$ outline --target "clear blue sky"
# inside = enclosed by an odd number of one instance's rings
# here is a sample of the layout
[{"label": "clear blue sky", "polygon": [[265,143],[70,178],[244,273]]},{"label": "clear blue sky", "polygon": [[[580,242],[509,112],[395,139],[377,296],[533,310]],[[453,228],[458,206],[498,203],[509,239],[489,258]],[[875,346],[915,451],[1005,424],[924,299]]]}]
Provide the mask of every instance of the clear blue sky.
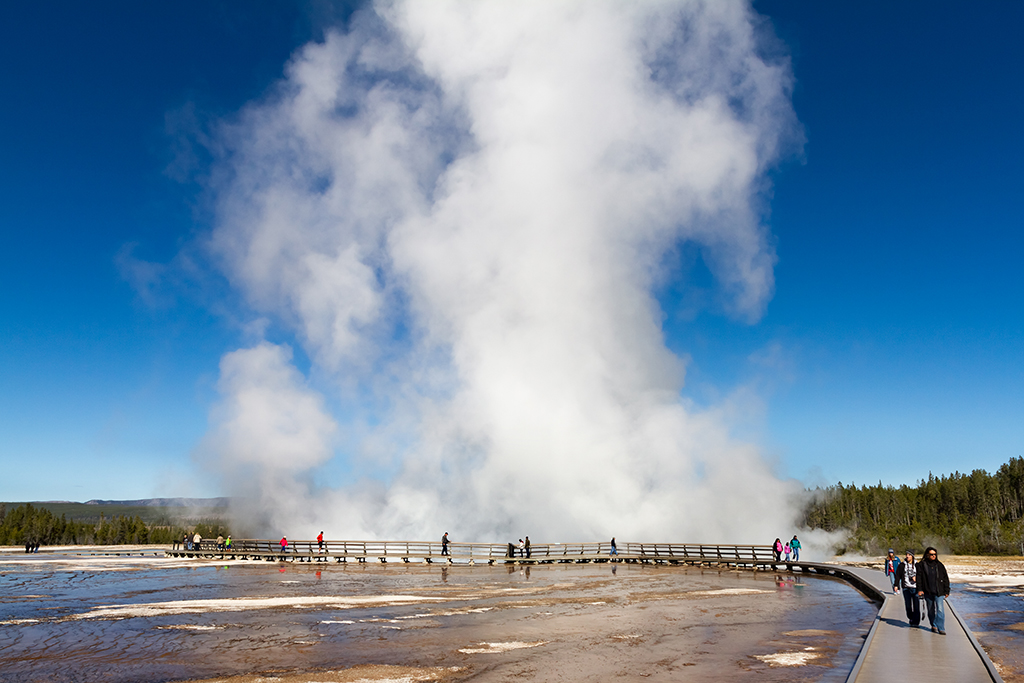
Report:
[{"label": "clear blue sky", "polygon": [[[761,321],[747,325],[706,310],[692,315],[692,287],[663,293],[669,347],[690,357],[686,394],[708,405],[749,386],[763,403],[762,427],[753,434],[784,474],[814,483],[912,483],[928,474],[994,468],[1024,450],[1024,44],[1018,36],[1024,12],[1022,3],[829,3],[781,1],[756,3],[792,57],[796,82],[793,102],[807,139],[803,154],[776,168],[768,221],[777,251],[776,290]],[[210,1],[166,4],[38,2],[8,6],[0,30],[0,236],[0,500],[119,498],[218,494],[190,464],[190,453],[205,432],[221,355],[244,344],[231,291],[204,267],[148,296],[128,283],[123,254],[165,264],[209,227],[200,156],[191,168],[182,167],[181,128],[233,113],[273,85],[293,51],[348,15],[351,8],[320,3]],[[701,282],[699,256],[689,266]]]}]

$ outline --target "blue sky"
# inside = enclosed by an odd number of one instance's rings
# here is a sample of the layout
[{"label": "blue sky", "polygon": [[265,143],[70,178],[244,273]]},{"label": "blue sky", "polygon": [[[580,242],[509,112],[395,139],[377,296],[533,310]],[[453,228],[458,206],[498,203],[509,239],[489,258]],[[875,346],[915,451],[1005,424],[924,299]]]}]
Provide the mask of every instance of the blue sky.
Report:
[{"label": "blue sky", "polygon": [[[670,288],[662,297],[668,346],[689,358],[686,395],[699,404],[711,404],[747,386],[763,410],[751,433],[783,474],[813,483],[910,483],[934,473],[990,469],[1024,452],[1024,142],[1024,47],[1016,34],[1024,15],[1021,4],[862,3],[853,8],[783,0],[756,3],[791,56],[796,82],[793,103],[806,137],[804,152],[775,169],[768,221],[778,257],[775,292],[762,319],[750,325],[692,305],[692,288]],[[183,166],[181,129],[230,115],[271,88],[293,51],[348,15],[349,8],[318,3],[210,2],[169,5],[42,3],[10,7],[0,30],[0,174],[0,466],[0,500],[131,498],[155,495],[217,495],[220,491],[191,466],[190,454],[206,430],[221,356],[245,343],[236,301],[226,283],[201,265],[172,280],[150,296],[130,284],[124,255],[169,264],[210,227],[201,156]],[[699,256],[693,256],[692,278],[703,282]]]}]

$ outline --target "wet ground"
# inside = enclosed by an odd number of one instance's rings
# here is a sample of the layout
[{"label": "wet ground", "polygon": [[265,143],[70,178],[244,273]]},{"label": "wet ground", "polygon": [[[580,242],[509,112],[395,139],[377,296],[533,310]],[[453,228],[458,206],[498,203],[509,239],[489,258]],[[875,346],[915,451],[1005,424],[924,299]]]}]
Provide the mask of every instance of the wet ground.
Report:
[{"label": "wet ground", "polygon": [[378,564],[321,565],[236,562],[225,564],[145,558],[95,558],[41,554],[33,557],[0,556],[0,681],[148,682],[215,679],[302,681],[400,680],[549,681],[673,680],[844,681],[877,609],[842,581],[748,572],[627,565],[545,565],[532,568]]},{"label": "wet ground", "polygon": [[954,584],[951,597],[959,612],[967,622],[972,631],[996,665],[1005,683],[1024,683],[1024,590],[1020,587],[999,587],[964,584]]}]

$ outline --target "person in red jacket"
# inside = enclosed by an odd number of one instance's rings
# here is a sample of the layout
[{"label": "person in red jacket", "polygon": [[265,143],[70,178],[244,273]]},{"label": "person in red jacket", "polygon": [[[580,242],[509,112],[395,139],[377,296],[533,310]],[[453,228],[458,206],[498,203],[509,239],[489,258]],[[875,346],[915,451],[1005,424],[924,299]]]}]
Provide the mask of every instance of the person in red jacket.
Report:
[{"label": "person in red jacket", "polygon": [[286,537],[282,537],[281,542],[280,540],[281,552],[286,554],[287,550],[287,541]]},{"label": "person in red jacket", "polygon": [[894,593],[899,592],[899,586],[896,580],[896,572],[901,562],[894,554],[894,550],[890,548],[885,561],[885,574],[890,581]]},{"label": "person in red jacket", "polygon": [[317,537],[318,547],[319,552],[323,553],[323,531],[321,531],[318,535]]}]

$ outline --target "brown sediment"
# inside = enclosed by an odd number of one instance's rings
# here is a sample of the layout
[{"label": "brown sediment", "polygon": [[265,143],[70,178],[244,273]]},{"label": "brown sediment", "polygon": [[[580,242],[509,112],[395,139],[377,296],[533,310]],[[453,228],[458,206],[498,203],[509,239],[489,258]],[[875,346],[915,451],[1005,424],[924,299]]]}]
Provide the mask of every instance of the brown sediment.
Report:
[{"label": "brown sediment", "polygon": [[[212,679],[204,679],[203,683],[367,683],[439,683],[452,680],[462,670],[457,667],[448,668],[440,667],[411,667],[387,665],[360,665],[348,669],[336,670],[313,671],[298,673],[275,673],[271,672]],[[197,683],[198,679],[189,679],[177,683]]]},{"label": "brown sediment", "polygon": [[[466,623],[451,622],[425,633],[383,636],[387,639],[376,650],[371,639],[361,641],[362,656],[388,656],[394,662],[407,656],[443,666],[423,669],[412,667],[426,677],[443,671],[444,680],[503,681],[513,679],[537,681],[674,680],[722,680],[755,678],[759,681],[821,680],[838,667],[836,680],[841,680],[857,652],[848,649],[845,659],[836,660],[846,633],[833,629],[779,629],[777,618],[784,613],[773,581],[770,590],[733,585],[753,579],[749,576],[688,577],[692,589],[665,590],[665,583],[687,583],[684,573],[676,572],[651,582],[650,577],[636,577],[649,591],[628,590],[628,595],[621,595],[622,584],[603,596],[590,581],[559,585],[559,590],[573,595],[533,597],[525,588],[515,600],[504,594],[489,610],[463,611],[458,616],[472,618]],[[298,682],[329,681],[317,672],[281,680]],[[389,674],[399,669],[381,669],[384,680],[429,680]],[[404,654],[395,654],[396,638],[413,638]],[[436,618],[447,609],[422,612],[422,617]],[[541,593],[550,593],[550,587],[537,586]],[[363,670],[357,667],[334,674]],[[247,683],[257,678],[239,678]]]},{"label": "brown sediment", "polygon": [[[134,579],[118,579],[115,589],[172,609],[139,609],[125,605],[119,619],[68,619],[66,614],[39,623],[4,627],[26,643],[0,656],[0,671],[23,672],[29,656],[55,681],[185,681],[313,683],[335,681],[506,681],[514,678],[535,681],[679,680],[842,681],[876,612],[873,606],[849,586],[835,579],[790,577],[785,581],[771,574],[672,567],[550,566],[509,573],[500,568],[365,567],[337,568],[289,567],[287,581],[282,581],[276,565],[256,565],[220,575],[230,593],[202,595],[204,601],[299,596],[296,600],[275,601],[273,607],[235,612],[180,612],[178,606],[196,606],[191,592],[161,578],[158,587],[125,585]],[[86,614],[115,602],[93,595],[75,614]],[[427,598],[399,604],[386,598],[397,595]],[[373,595],[375,602],[350,599]]]}]

